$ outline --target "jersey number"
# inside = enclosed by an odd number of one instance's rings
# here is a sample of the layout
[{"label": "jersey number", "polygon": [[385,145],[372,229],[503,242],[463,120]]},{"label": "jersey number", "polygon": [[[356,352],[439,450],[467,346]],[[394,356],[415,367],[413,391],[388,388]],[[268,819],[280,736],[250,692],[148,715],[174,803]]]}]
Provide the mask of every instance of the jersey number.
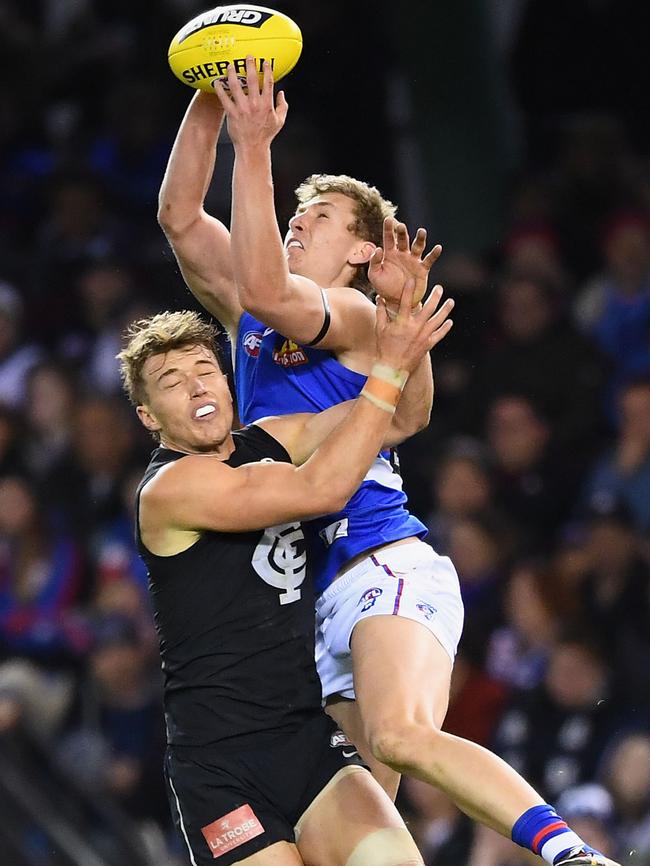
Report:
[{"label": "jersey number", "polygon": [[255,550],[252,560],[252,565],[256,573],[268,584],[282,591],[279,597],[280,605],[288,604],[301,599],[300,587],[305,578],[307,557],[303,532],[299,523],[293,523],[274,526],[266,529]]}]

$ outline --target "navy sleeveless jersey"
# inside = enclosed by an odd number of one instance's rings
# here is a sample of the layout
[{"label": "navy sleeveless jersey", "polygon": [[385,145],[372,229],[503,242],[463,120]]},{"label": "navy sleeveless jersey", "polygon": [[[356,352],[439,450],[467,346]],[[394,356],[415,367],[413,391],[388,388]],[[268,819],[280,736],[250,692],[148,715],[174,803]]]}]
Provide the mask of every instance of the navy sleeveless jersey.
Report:
[{"label": "navy sleeveless jersey", "polygon": [[[147,567],[164,675],[164,705],[168,743],[175,746],[201,746],[210,744],[257,745],[280,734],[293,732],[321,712],[321,689],[314,664],[314,599],[311,581],[306,579],[305,539],[299,523],[240,533],[203,532],[192,546],[175,556],[154,556],[143,544],[137,526],[136,535],[140,553]],[[234,467],[267,458],[289,463],[287,452],[276,440],[258,427],[234,432],[235,450],[226,463]],[[141,488],[165,465],[186,455],[160,447],[154,453],[137,492],[138,504]]]},{"label": "navy sleeveless jersey", "polygon": [[[235,352],[235,383],[240,419],[245,425],[266,416],[320,411],[343,401],[356,398],[367,378],[341,365],[331,352],[297,345],[245,312],[240,319]],[[303,524],[309,543],[310,557],[317,595],[325,589],[345,563],[366,550],[410,536],[426,537],[427,528],[408,512],[401,479],[386,452],[378,456],[361,486],[341,512]]]}]

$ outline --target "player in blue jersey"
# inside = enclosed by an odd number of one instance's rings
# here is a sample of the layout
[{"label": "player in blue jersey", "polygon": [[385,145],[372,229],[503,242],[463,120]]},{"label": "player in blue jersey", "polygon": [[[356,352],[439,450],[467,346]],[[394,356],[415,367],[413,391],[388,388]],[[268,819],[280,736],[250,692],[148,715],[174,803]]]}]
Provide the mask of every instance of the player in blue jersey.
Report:
[{"label": "player in blue jersey", "polygon": [[[211,95],[199,94],[194,99],[179,131],[161,192],[159,217],[192,292],[228,329],[233,342],[239,406],[245,423],[267,414],[318,410],[359,391],[371,367],[374,305],[359,288],[369,283],[391,305],[400,295],[408,275],[415,277],[420,297],[440,247],[423,257],[426,235],[420,229],[411,246],[406,227],[393,221],[394,208],[373,188],[346,177],[313,176],[298,189],[299,205],[283,244],[274,210],[270,144],[284,123],[288,107],[282,93],[274,103],[272,73],[267,66],[261,94],[252,58],[248,65],[248,96],[231,69],[228,76],[230,95],[217,85],[217,105]],[[451,563],[421,541],[425,528],[407,512],[401,483],[382,454],[345,510],[315,524],[323,546],[319,581],[317,662],[330,712],[362,750],[387,789],[395,791],[395,774],[403,772],[439,787],[468,814],[553,863],[602,864],[606,859],[591,850],[515,771],[487,749],[440,731],[447,707],[451,670],[463,620],[457,577]],[[214,165],[214,149],[225,113],[235,150],[231,231],[204,212],[203,203]],[[405,430],[413,433],[428,416],[432,385],[426,364],[408,381],[414,397]],[[381,771],[381,763],[392,769],[393,778]]]}]

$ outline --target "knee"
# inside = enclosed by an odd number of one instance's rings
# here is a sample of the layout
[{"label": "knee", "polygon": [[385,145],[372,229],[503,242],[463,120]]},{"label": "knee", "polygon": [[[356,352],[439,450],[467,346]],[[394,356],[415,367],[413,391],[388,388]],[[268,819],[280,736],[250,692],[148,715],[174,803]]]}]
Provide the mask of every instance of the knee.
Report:
[{"label": "knee", "polygon": [[368,741],[373,756],[380,762],[401,773],[408,773],[416,770],[425,763],[429,763],[441,733],[432,725],[426,725],[421,723],[401,721],[385,721],[369,734]]}]

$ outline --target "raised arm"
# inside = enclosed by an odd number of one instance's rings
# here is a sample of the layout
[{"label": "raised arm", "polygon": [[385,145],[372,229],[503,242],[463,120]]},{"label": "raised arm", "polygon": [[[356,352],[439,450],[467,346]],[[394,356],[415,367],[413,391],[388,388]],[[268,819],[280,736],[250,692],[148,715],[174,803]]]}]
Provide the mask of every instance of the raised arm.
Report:
[{"label": "raised arm", "polygon": [[[384,220],[382,248],[378,249],[371,259],[368,274],[370,282],[379,296],[385,298],[389,315],[395,315],[406,280],[411,279],[415,280],[414,303],[420,302],[425,295],[430,270],[442,252],[442,246],[437,244],[425,255],[427,236],[426,229],[419,228],[412,243],[409,238],[407,226],[391,218]],[[391,431],[394,436],[394,446],[428,426],[433,401],[434,387],[431,359],[427,354],[410,377],[397,410]],[[434,302],[439,303],[443,288],[437,284],[432,291]],[[448,300],[444,306],[450,313],[454,301]]]},{"label": "raised arm", "polygon": [[[274,105],[272,72],[267,65],[261,94],[254,62],[248,61],[248,95],[244,92],[233,70],[229,71],[228,82],[231,96],[216,82],[215,89],[228,119],[228,128],[235,150],[231,228],[232,259],[240,301],[243,307],[270,327],[301,344],[312,342],[322,329],[325,315],[321,287],[311,279],[290,273],[275,211],[270,146],[272,140],[284,123],[288,107],[282,92]],[[328,292],[331,320],[327,333],[317,346],[339,352],[354,348],[373,337],[374,313],[372,306],[360,293],[333,289]]]},{"label": "raised arm", "polygon": [[197,92],[190,103],[175,140],[159,194],[158,220],[171,246],[187,285],[200,303],[231,333],[235,330],[242,311],[238,298],[230,258],[230,234],[225,225],[205,212],[203,203],[213,175],[218,137],[224,120],[224,113],[216,96],[203,92]]},{"label": "raised arm", "polygon": [[406,290],[400,317],[389,321],[382,302],[377,310],[378,360],[360,396],[346,417],[331,430],[321,427],[318,435],[290,416],[270,420],[262,425],[297,458],[300,427],[310,435],[314,452],[301,467],[278,463],[254,463],[234,469],[213,457],[190,455],[167,466],[144,488],[141,501],[141,523],[149,527],[163,523],[167,528],[188,531],[214,530],[235,532],[252,530],[293,520],[303,519],[340,509],[360,484],[385,439],[405,376],[451,327],[443,308],[434,314],[435,306],[429,303],[411,315],[409,295]]},{"label": "raised arm", "polygon": [[[261,419],[255,423],[283,444],[295,465],[301,465],[310,457],[337,425],[343,422],[357,401],[346,401],[318,413],[293,415]],[[407,433],[408,415],[400,416],[403,403],[419,399],[423,402],[427,401],[430,376],[430,357],[428,351],[410,374],[390,426],[382,443],[382,450],[399,444],[416,430]],[[449,300],[437,310],[441,295],[441,291],[434,291],[427,302],[427,308],[424,315],[431,319],[431,325],[435,327],[431,337],[431,348],[438,344],[450,330],[451,322],[447,322],[449,314],[453,308],[453,301]]]}]

